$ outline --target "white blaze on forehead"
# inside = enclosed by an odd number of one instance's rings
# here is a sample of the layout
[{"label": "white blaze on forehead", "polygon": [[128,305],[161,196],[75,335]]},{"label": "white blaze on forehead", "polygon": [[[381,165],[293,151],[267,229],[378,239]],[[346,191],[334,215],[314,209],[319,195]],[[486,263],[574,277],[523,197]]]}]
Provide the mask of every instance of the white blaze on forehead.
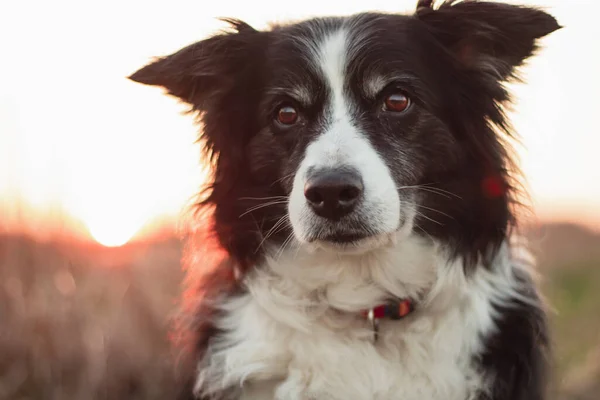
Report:
[{"label": "white blaze on forehead", "polygon": [[316,66],[326,84],[329,95],[323,111],[326,123],[322,134],[312,143],[307,147],[304,164],[316,169],[340,166],[353,166],[350,157],[354,145],[356,152],[365,146],[369,146],[352,124],[349,105],[344,90],[346,76],[345,72],[347,60],[347,31],[341,28],[326,36],[317,46],[313,54]]},{"label": "white blaze on forehead", "polygon": [[347,51],[347,35],[345,29],[339,29],[324,40],[319,49],[319,58],[317,61],[325,79],[327,81],[331,95],[330,100],[332,122],[334,123],[343,118],[348,118],[348,111],[344,96],[346,59]]},{"label": "white blaze on forehead", "polygon": [[306,43],[313,66],[327,87],[328,96],[323,111],[325,121],[321,133],[308,145],[303,159],[295,176],[289,204],[290,219],[297,237],[304,238],[319,230],[319,220],[312,212],[305,201],[303,189],[305,185],[308,171],[334,168],[352,168],[359,173],[364,183],[364,195],[363,200],[355,213],[372,232],[390,232],[397,229],[400,221],[400,202],[396,186],[389,169],[369,140],[367,136],[353,120],[353,102],[349,96],[347,70],[348,56],[350,48],[348,30],[342,27],[332,32],[327,33],[321,41]]}]

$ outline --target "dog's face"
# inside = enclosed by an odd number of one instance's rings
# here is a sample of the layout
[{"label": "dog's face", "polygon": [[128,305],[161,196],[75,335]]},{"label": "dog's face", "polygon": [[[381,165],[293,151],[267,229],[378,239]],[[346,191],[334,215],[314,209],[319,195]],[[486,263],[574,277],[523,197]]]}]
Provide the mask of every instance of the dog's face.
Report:
[{"label": "dog's face", "polygon": [[[250,162],[268,174],[267,181],[279,181],[289,201],[287,208],[294,236],[301,242],[312,243],[339,251],[345,248],[359,249],[376,238],[391,234],[406,226],[412,225],[415,216],[418,184],[428,179],[429,165],[444,167],[453,162],[455,152],[460,150],[445,124],[438,118],[430,105],[435,103],[435,90],[442,90],[431,76],[433,71],[418,54],[419,46],[410,40],[410,18],[367,14],[348,19],[320,19],[279,29],[265,56],[266,69],[271,72],[266,77],[259,110],[262,123],[258,132],[250,141]],[[263,168],[264,154],[268,154],[276,168]]]},{"label": "dog's face", "polygon": [[[345,247],[360,248],[364,240],[393,233],[403,226],[412,223],[415,212],[415,191],[403,189],[417,185],[426,175],[426,157],[437,156],[451,159],[451,138],[443,124],[424,104],[430,104],[427,93],[418,91],[428,79],[422,60],[412,55],[418,50],[408,38],[409,19],[398,16],[362,15],[351,19],[313,20],[300,25],[283,28],[278,35],[283,39],[270,48],[273,57],[266,56],[271,72],[262,109],[271,111],[265,115],[265,127],[254,140],[257,148],[277,149],[277,159],[283,163],[278,169],[284,190],[289,197],[288,212],[295,237],[302,242],[320,244],[340,250]],[[429,146],[425,137],[439,134],[434,146]]]},{"label": "dog's face", "polygon": [[477,258],[504,239],[511,218],[510,207],[509,159],[494,126],[505,124],[498,104],[509,98],[501,84],[534,49],[536,39],[558,28],[555,20],[541,11],[493,3],[466,2],[462,3],[447,2],[436,10],[423,5],[414,16],[367,14],[341,18],[316,19],[259,32],[240,22],[234,22],[237,32],[215,36],[155,62],[132,75],[133,80],[166,87],[169,92],[187,102],[202,115],[204,138],[215,159],[215,177],[207,203],[215,206],[216,229],[223,245],[238,259],[251,259],[265,240],[284,242],[288,237],[335,251],[367,249],[400,231],[428,235],[447,243],[460,255]]}]

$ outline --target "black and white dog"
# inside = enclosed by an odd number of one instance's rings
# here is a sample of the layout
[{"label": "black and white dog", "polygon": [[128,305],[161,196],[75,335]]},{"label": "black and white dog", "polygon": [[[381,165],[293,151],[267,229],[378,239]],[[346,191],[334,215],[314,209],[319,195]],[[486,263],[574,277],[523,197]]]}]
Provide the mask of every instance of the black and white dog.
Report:
[{"label": "black and white dog", "polygon": [[536,50],[536,40],[560,28],[553,17],[537,9],[487,2],[446,0],[434,7],[432,1],[420,0],[413,16],[367,13],[346,17],[319,18],[259,31],[238,20],[229,20],[233,29],[156,60],[131,76],[134,81],[161,87],[190,105],[203,125],[201,137],[215,171],[200,207],[211,209],[211,231],[224,255],[217,265],[209,265],[208,254],[192,253],[196,268],[208,270],[191,293],[196,317],[196,355],[195,394],[202,399],[266,399],[543,400],[548,343],[545,315],[534,284],[527,253],[514,243],[515,170],[506,141],[510,132],[502,107],[510,99],[503,82],[515,77],[515,69]]}]

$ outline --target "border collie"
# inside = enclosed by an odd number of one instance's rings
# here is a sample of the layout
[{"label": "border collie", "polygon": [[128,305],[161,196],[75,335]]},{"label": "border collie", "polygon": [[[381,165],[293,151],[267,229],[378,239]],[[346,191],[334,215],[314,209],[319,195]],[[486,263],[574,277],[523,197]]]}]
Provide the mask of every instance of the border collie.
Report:
[{"label": "border collie", "polygon": [[549,341],[544,310],[535,286],[529,257],[513,240],[517,186],[508,143],[511,133],[502,107],[510,101],[504,83],[516,77],[516,70],[536,49],[536,40],[560,28],[554,17],[538,9],[489,2],[420,0],[413,15],[366,13],[345,17],[316,18],[259,31],[239,20],[228,20],[232,29],[155,60],[129,77],[136,82],[159,86],[189,105],[202,125],[201,139],[215,173],[198,207],[210,209],[210,230],[222,256],[215,263],[197,249],[190,258],[203,275],[189,294],[193,305],[196,365],[194,395],[201,399],[268,399],[535,400],[544,398]]}]

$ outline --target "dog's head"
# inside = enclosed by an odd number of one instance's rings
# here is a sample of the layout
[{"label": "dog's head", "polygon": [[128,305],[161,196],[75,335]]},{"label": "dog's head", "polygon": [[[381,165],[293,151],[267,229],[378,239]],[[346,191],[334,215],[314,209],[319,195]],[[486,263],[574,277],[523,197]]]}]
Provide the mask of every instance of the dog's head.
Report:
[{"label": "dog's head", "polygon": [[511,201],[510,158],[499,132],[506,127],[501,104],[509,99],[503,84],[535,49],[536,40],[559,28],[555,19],[541,10],[495,3],[447,1],[434,9],[429,1],[420,1],[415,15],[408,16],[370,13],[340,18],[319,18],[258,32],[243,22],[231,20],[233,31],[214,36],[159,59],[132,75],[131,80],[164,87],[171,94],[190,104],[203,123],[202,138],[214,167],[214,178],[203,204],[214,205],[215,231],[223,247],[242,264],[257,260],[265,243],[283,245],[288,238],[334,251],[365,250],[401,232],[430,236],[446,245],[469,263],[489,255],[504,239],[512,220]]}]

